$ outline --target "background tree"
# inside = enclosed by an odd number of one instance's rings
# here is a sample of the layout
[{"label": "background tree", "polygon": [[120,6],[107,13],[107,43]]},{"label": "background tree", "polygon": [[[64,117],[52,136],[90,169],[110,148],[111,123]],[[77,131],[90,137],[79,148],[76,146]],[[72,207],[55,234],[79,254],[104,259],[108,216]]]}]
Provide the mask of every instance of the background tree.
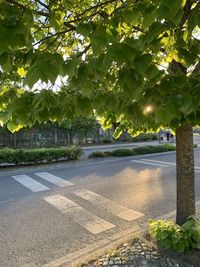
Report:
[{"label": "background tree", "polygon": [[67,134],[69,142],[69,144],[73,144],[73,138],[74,138],[76,134],[85,136],[84,137],[87,145],[87,143],[88,133],[98,128],[98,126],[96,118],[94,116],[86,118],[85,117],[81,117],[75,118],[73,120],[65,119],[61,120],[60,125],[60,127],[66,129]]},{"label": "background tree", "polygon": [[[1,76],[1,94],[0,98],[1,118],[2,123],[7,123],[9,130],[14,131],[25,125],[50,120],[59,121],[66,117],[71,118],[75,116],[88,116],[95,109],[97,113],[105,118],[105,123],[108,128],[115,122],[120,124],[115,133],[117,137],[124,129],[128,129],[131,134],[148,129],[155,130],[159,127],[170,127],[176,130],[177,149],[177,223],[182,224],[188,216],[195,213],[194,170],[194,159],[192,145],[192,125],[199,124],[200,103],[199,102],[200,76],[199,72],[200,64],[199,56],[200,52],[199,30],[200,22],[200,2],[196,0],[146,0],[142,1],[134,0],[110,0],[94,1],[84,0],[59,1],[47,0],[0,0],[0,54]],[[65,77],[62,81],[62,89],[58,90],[55,84],[61,85],[61,76]]]}]

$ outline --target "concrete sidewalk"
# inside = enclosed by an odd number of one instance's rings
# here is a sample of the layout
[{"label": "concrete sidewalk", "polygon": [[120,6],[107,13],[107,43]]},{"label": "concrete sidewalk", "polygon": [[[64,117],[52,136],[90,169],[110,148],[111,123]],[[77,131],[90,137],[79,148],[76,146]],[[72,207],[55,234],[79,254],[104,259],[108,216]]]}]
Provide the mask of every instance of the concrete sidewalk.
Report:
[{"label": "concrete sidewalk", "polygon": [[117,143],[101,145],[97,145],[93,146],[94,145],[88,146],[82,146],[82,149],[85,150],[90,150],[97,149],[95,150],[102,149],[116,148],[120,147],[118,148],[127,147],[137,146],[154,145],[165,144],[166,142],[159,143],[158,141],[147,141],[145,142],[139,142],[123,143],[117,144]]}]

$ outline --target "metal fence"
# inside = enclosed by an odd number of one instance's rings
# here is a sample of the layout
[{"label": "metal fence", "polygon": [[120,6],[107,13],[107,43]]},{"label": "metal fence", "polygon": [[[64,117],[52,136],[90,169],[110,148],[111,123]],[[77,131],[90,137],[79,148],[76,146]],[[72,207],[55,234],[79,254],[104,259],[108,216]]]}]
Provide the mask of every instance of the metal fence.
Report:
[{"label": "metal fence", "polygon": [[108,131],[103,131],[98,128],[88,131],[76,132],[61,128],[57,126],[51,125],[45,125],[45,127],[35,127],[28,129],[23,129],[18,132],[14,133],[9,132],[6,128],[0,128],[0,147],[26,148],[47,147],[66,146],[72,144],[78,144],[78,145],[94,143],[102,143],[106,140],[111,143],[112,139],[112,134]]}]

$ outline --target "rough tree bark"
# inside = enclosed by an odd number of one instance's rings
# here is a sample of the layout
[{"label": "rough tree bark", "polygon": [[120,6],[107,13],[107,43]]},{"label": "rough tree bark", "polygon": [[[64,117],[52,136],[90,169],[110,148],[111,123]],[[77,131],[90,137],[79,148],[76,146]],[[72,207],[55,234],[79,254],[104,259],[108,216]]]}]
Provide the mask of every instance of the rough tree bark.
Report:
[{"label": "rough tree bark", "polygon": [[177,224],[182,225],[186,221],[188,217],[195,214],[195,186],[194,163],[193,140],[193,133],[192,126],[188,125],[179,127],[176,131],[176,146],[177,180],[177,213],[176,220]]}]

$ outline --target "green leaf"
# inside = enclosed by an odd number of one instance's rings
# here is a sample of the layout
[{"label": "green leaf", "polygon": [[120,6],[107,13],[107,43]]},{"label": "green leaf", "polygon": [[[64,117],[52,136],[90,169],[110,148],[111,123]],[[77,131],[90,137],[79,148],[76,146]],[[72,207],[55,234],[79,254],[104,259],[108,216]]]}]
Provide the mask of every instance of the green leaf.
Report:
[{"label": "green leaf", "polygon": [[4,112],[0,112],[0,124],[1,126],[8,122],[8,121],[10,118],[10,113],[6,111],[2,111]]},{"label": "green leaf", "polygon": [[88,79],[82,82],[81,90],[81,93],[85,96],[90,96],[92,94],[94,86],[92,81]]},{"label": "green leaf", "polygon": [[72,77],[73,76],[76,74],[77,67],[78,63],[78,61],[77,57],[73,56],[75,57],[73,57],[65,62],[65,63],[63,67],[63,73],[64,75],[68,75]]},{"label": "green leaf", "polygon": [[193,99],[192,96],[188,95],[184,97],[183,97],[181,101],[181,105],[180,110],[187,115],[188,114],[189,114],[194,111]]},{"label": "green leaf", "polygon": [[170,92],[168,91],[171,90],[176,86],[174,82],[174,77],[169,75],[167,76],[166,76],[161,80],[160,85],[160,90],[161,94],[166,95],[166,93]]},{"label": "green leaf", "polygon": [[106,27],[105,27],[101,25],[99,25],[93,33],[91,37],[91,42],[93,50],[93,51],[95,54],[99,54],[106,45],[107,45],[108,41],[108,35],[106,31]]},{"label": "green leaf", "polygon": [[128,45],[119,43],[120,44],[114,44],[108,49],[108,53],[112,59],[120,63],[120,64],[127,61],[132,61],[134,58],[136,53],[135,49]]},{"label": "green leaf", "polygon": [[113,135],[115,139],[119,138],[122,133],[124,132],[125,128],[125,126],[123,125],[119,125],[121,126],[118,126],[115,130]]},{"label": "green leaf", "polygon": [[56,53],[54,54],[49,53],[45,52],[46,53],[38,53],[35,60],[29,69],[26,76],[24,83],[30,85],[28,86],[33,87],[34,84],[40,80],[47,83],[50,81],[54,83],[58,76],[58,75],[63,73],[63,60],[62,56]]},{"label": "green leaf", "polygon": [[176,25],[179,24],[179,23],[181,20],[183,16],[184,12],[181,8],[173,17],[172,16],[170,20]]},{"label": "green leaf", "polygon": [[2,69],[5,71],[9,72],[11,71],[13,67],[11,58],[10,54],[5,52],[6,53],[2,53],[0,56],[0,66],[2,66]]},{"label": "green leaf", "polygon": [[78,25],[77,29],[77,33],[78,33],[84,36],[85,37],[89,36],[92,30],[92,25],[89,23],[82,23]]},{"label": "green leaf", "polygon": [[177,111],[176,106],[172,103],[167,104],[169,105],[161,105],[160,108],[159,106],[155,112],[155,118],[159,123],[163,123],[165,124],[170,123],[171,120],[177,117]]},{"label": "green leaf", "polygon": [[7,124],[7,126],[8,130],[12,132],[13,133],[20,130],[22,127],[23,129],[23,125],[17,124],[16,125],[13,121],[9,121]]},{"label": "green leaf", "polygon": [[145,13],[143,21],[143,24],[144,28],[149,28],[150,25],[154,22],[156,14],[155,13],[154,7],[152,10],[152,8],[148,8]]},{"label": "green leaf", "polygon": [[198,15],[194,17],[196,25],[198,25],[200,28],[200,15],[199,17]]},{"label": "green leaf", "polygon": [[174,74],[174,80],[175,86],[181,89],[185,86],[186,86],[187,82],[187,78],[186,75],[185,75],[181,72],[177,72],[175,76]]},{"label": "green leaf", "polygon": [[152,55],[148,54],[142,54],[144,55],[135,58],[134,65],[137,71],[141,73],[142,74],[144,74],[145,70],[146,71],[150,65],[152,61]]},{"label": "green leaf", "polygon": [[195,63],[195,58],[196,60],[195,54],[191,53],[193,52],[188,50],[184,48],[182,48],[180,47],[178,50],[179,57],[183,58],[185,60],[186,64],[191,65]]},{"label": "green leaf", "polygon": [[159,76],[161,72],[155,65],[151,64],[147,69],[145,72],[145,76],[149,79],[152,79],[158,76],[158,74]]},{"label": "green leaf", "polygon": [[102,64],[101,65],[101,69],[105,71],[107,71],[110,67],[112,63],[112,60],[109,54],[107,53],[106,53],[103,58]]}]

